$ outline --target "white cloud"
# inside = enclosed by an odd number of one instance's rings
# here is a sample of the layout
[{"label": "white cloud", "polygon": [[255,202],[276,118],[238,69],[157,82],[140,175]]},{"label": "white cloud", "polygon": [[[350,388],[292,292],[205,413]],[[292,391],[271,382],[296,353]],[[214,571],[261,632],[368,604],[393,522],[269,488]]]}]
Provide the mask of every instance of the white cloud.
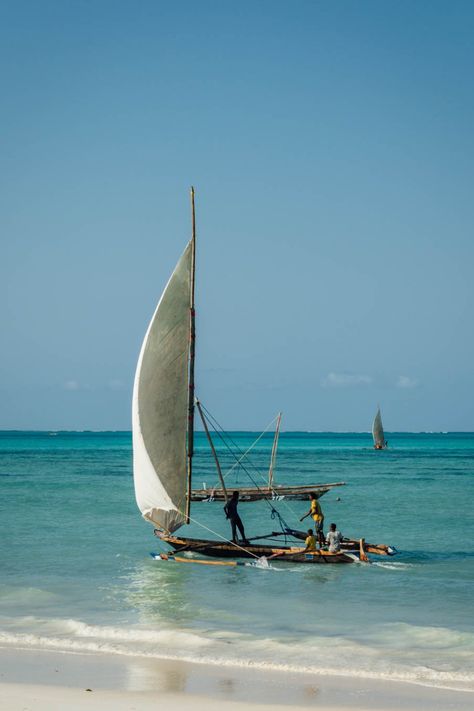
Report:
[{"label": "white cloud", "polygon": [[370,385],[373,381],[372,377],[364,374],[357,374],[337,373],[331,372],[321,381],[322,387],[342,387],[365,386]]},{"label": "white cloud", "polygon": [[396,385],[399,388],[413,388],[417,386],[419,382],[415,379],[404,375],[400,375],[398,378]]},{"label": "white cloud", "polygon": [[67,390],[72,391],[76,391],[80,389],[79,383],[75,380],[69,380],[64,383],[64,389]]}]

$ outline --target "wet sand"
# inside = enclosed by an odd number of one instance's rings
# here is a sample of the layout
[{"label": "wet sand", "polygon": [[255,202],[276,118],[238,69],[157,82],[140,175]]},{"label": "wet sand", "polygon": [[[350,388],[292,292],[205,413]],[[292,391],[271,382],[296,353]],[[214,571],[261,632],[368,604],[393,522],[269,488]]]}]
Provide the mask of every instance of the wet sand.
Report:
[{"label": "wet sand", "polygon": [[223,710],[228,711],[263,711],[273,708],[328,711],[396,711],[467,711],[473,708],[474,696],[471,692],[440,689],[408,683],[331,676],[266,672],[261,670],[214,666],[138,657],[1,649],[0,654],[0,711],[138,711],[172,707],[177,711]]}]

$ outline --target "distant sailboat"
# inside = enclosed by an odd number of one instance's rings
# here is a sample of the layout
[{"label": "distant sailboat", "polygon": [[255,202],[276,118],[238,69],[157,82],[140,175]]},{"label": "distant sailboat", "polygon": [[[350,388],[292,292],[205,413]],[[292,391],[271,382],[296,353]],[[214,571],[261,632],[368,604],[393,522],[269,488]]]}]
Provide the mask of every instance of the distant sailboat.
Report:
[{"label": "distant sailboat", "polygon": [[374,448],[378,450],[385,449],[388,443],[385,439],[384,431],[382,421],[380,407],[378,407],[376,415],[375,415],[372,427],[372,431],[374,446]]},{"label": "distant sailboat", "polygon": [[[276,540],[280,543],[279,537],[298,539],[306,534],[290,529],[276,508],[275,498],[298,498],[309,490],[321,495],[338,483],[296,487],[275,486],[273,478],[279,429],[278,419],[267,482],[262,486],[240,488],[241,498],[248,501],[264,500],[270,509],[272,519],[281,529],[239,544],[213,532],[218,537],[212,540],[181,537],[173,535],[182,525],[191,521],[210,531],[208,527],[190,515],[192,501],[203,501],[209,490],[192,490],[192,473],[195,406],[201,417],[217,467],[221,488],[212,490],[212,500],[228,500],[227,491],[217,455],[209,432],[206,411],[194,395],[195,329],[194,291],[195,271],[195,228],[194,193],[192,189],[192,236],[166,286],[148,328],[141,348],[135,376],[132,407],[134,484],[137,504],[144,518],[156,527],[155,534],[179,553],[191,551],[210,556],[233,558],[244,557],[258,559],[262,556],[278,556],[279,560],[294,563],[348,563],[365,559],[366,551],[386,555],[393,551],[387,546],[366,544],[346,539],[339,554],[321,550],[306,552],[304,548],[261,544],[260,540]],[[173,553],[155,555],[162,559],[189,562],[188,558],[179,558]],[[226,565],[237,565],[235,561]]]}]

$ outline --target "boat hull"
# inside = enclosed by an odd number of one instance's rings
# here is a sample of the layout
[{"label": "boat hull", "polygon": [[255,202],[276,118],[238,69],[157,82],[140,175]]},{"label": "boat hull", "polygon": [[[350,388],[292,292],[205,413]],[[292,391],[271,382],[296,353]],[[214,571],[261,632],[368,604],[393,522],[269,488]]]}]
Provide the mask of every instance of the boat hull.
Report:
[{"label": "boat hull", "polygon": [[162,541],[168,543],[177,553],[192,552],[211,557],[239,559],[237,558],[248,558],[257,559],[262,557],[271,558],[276,561],[295,564],[342,564],[356,562],[359,558],[359,549],[351,551],[336,553],[318,550],[306,553],[302,548],[286,546],[274,546],[259,544],[242,544],[234,545],[230,542],[220,542],[209,540],[170,536],[163,533],[158,536]]}]

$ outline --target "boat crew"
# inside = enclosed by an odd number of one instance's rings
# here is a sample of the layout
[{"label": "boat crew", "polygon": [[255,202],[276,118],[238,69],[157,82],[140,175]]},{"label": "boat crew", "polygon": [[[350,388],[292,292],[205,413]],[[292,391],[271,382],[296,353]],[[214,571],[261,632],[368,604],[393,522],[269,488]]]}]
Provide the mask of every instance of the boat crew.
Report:
[{"label": "boat crew", "polygon": [[244,544],[248,543],[246,538],[243,524],[239,514],[238,515],[237,509],[239,498],[239,491],[234,491],[231,498],[227,502],[224,507],[224,510],[226,514],[226,518],[230,520],[232,532],[232,540],[235,544],[237,540],[236,530],[239,530]]},{"label": "boat crew", "polygon": [[338,531],[335,523],[330,523],[330,529],[326,537],[326,543],[328,547],[329,552],[334,553],[338,553],[340,550],[342,538],[342,534]]},{"label": "boat crew", "polygon": [[303,521],[306,517],[311,516],[313,519],[315,527],[315,532],[319,542],[320,546],[324,544],[324,537],[323,528],[324,516],[320,505],[315,493],[310,493],[309,498],[311,503],[309,511],[305,515],[300,518],[300,521]]},{"label": "boat crew", "polygon": [[305,540],[305,551],[303,552],[308,552],[315,551],[316,549],[316,539],[313,533],[313,529],[308,529],[307,534],[308,534],[306,539]]}]

